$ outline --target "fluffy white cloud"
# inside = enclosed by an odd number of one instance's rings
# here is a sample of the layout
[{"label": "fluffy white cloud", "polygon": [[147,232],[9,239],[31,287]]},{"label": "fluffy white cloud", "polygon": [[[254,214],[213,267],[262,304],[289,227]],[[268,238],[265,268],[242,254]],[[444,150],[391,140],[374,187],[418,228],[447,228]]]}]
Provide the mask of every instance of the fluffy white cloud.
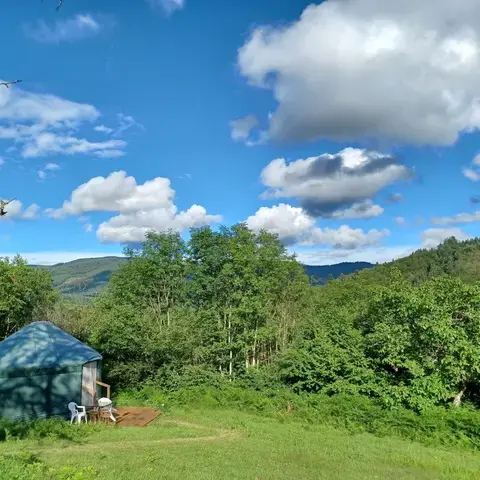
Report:
[{"label": "fluffy white cloud", "polygon": [[315,157],[293,161],[287,164],[284,158],[274,160],[264,168],[261,174],[261,181],[268,189],[261,197],[266,198],[296,198],[307,212],[313,216],[320,217],[332,217],[336,214],[343,218],[339,211],[350,208],[347,214],[359,219],[358,212],[363,209],[366,217],[380,214],[380,207],[367,202],[381,190],[397,181],[409,178],[413,173],[404,166],[397,163],[395,157],[353,148],[347,148],[336,154],[325,154]]},{"label": "fluffy white cloud", "polygon": [[72,155],[77,154],[86,154],[101,157],[113,157],[122,155],[127,142],[118,139],[114,139],[103,142],[92,142],[86,139],[75,136],[75,131],[85,123],[92,123],[100,116],[100,112],[92,105],[73,102],[53,95],[28,92],[18,87],[0,90],[0,139],[13,141],[15,146],[20,148],[23,157],[32,157],[56,154]]},{"label": "fluffy white cloud", "polygon": [[423,231],[421,235],[422,239],[422,248],[433,248],[437,246],[441,243],[448,238],[454,237],[460,241],[468,239],[469,237],[467,234],[458,228],[431,228]]},{"label": "fluffy white cloud", "polygon": [[454,144],[460,133],[476,130],[480,127],[480,84],[477,79],[480,66],[480,3],[475,0],[460,0],[456,2],[372,0],[329,0],[305,8],[299,20],[289,25],[257,27],[238,53],[239,70],[253,86],[271,90],[278,106],[270,119],[268,134],[271,138],[293,140],[312,140],[323,138],[338,140],[355,140],[369,138],[381,138],[416,144]]},{"label": "fluffy white cloud", "polygon": [[[0,218],[0,220],[4,221],[15,220],[31,220],[36,219],[39,215],[40,211],[40,207],[36,204],[32,204],[25,209],[24,208],[22,202],[16,199],[15,199],[8,203],[5,207],[6,215]],[[3,199],[3,201],[8,202],[10,199]]]},{"label": "fluffy white cloud", "polygon": [[53,218],[61,219],[68,215],[80,215],[90,212],[114,212],[119,214],[100,224],[97,231],[97,237],[104,243],[116,243],[139,242],[143,240],[147,231],[152,230],[162,231],[170,229],[182,231],[192,227],[196,227],[221,221],[221,215],[209,215],[204,208],[198,205],[194,205],[187,210],[179,212],[173,201],[176,192],[171,188],[169,179],[158,177],[139,185],[134,177],[128,176],[125,171],[112,172],[108,177],[96,177],[81,185],[72,192],[70,200],[66,201],[60,209],[47,209],[47,213]]},{"label": "fluffy white cloud", "polygon": [[433,217],[430,222],[435,225],[464,224],[472,223],[480,221],[480,211],[477,211],[473,213],[460,213],[452,217]]},{"label": "fluffy white cloud", "polygon": [[395,219],[394,219],[397,224],[397,225],[401,226],[405,226],[407,223],[405,218],[400,216],[399,217],[395,217]]},{"label": "fluffy white cloud", "polygon": [[96,36],[106,29],[111,27],[114,23],[112,18],[104,15],[78,14],[72,18],[62,19],[58,19],[48,25],[44,20],[39,20],[34,24],[28,24],[24,25],[24,33],[29,37],[41,43],[57,43],[75,41]]},{"label": "fluffy white cloud", "polygon": [[284,204],[280,204],[273,207],[262,207],[245,221],[252,230],[258,231],[262,229],[278,235],[281,241],[288,245],[311,245],[324,246],[328,245],[338,249],[354,249],[362,246],[379,244],[382,239],[391,233],[385,229],[381,231],[374,229],[365,232],[360,229],[352,229],[344,224],[339,229],[317,228],[315,219],[307,214],[303,209]]},{"label": "fluffy white cloud", "polygon": [[185,5],[185,0],[147,0],[147,3],[153,8],[160,8],[164,10],[168,14],[170,14],[177,10],[181,10]]}]

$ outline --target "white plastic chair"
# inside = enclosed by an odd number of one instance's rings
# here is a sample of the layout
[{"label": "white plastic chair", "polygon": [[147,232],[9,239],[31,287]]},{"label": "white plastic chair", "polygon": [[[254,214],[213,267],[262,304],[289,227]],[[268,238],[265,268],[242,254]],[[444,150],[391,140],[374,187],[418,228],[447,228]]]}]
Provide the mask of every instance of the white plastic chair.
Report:
[{"label": "white plastic chair", "polygon": [[76,419],[78,424],[80,424],[82,417],[85,421],[85,423],[88,423],[87,418],[86,411],[86,407],[77,405],[75,402],[70,402],[68,405],[68,409],[70,410],[71,414],[71,423],[72,425],[75,419]]},{"label": "white plastic chair", "polygon": [[103,397],[98,400],[98,404],[100,409],[101,415],[105,418],[102,414],[107,414],[108,417],[114,422],[116,422],[116,419],[113,414],[114,410],[115,412],[118,411],[114,408],[111,400],[105,397]]}]

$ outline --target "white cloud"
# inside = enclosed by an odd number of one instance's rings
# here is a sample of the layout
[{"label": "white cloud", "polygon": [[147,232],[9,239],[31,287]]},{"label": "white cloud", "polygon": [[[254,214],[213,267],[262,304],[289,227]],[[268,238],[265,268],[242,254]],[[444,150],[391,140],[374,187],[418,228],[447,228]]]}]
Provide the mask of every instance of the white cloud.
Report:
[{"label": "white cloud", "polygon": [[40,179],[43,180],[47,177],[47,172],[51,172],[60,169],[59,165],[55,163],[47,163],[43,168],[42,170],[38,170],[37,173]]},{"label": "white cloud", "polygon": [[44,167],[45,170],[54,171],[52,170],[57,170],[61,167],[58,164],[54,163],[47,163]]},{"label": "white cloud", "polygon": [[395,217],[395,219],[394,219],[397,224],[397,225],[401,226],[405,226],[407,223],[405,218],[400,216],[399,217]]},{"label": "white cloud", "polygon": [[252,230],[258,231],[262,229],[279,236],[280,240],[287,245],[311,245],[324,246],[329,245],[339,249],[353,249],[367,245],[378,245],[382,239],[391,233],[386,229],[379,231],[373,228],[367,232],[360,229],[352,229],[346,225],[342,225],[339,229],[323,228],[317,227],[315,219],[307,214],[303,209],[284,204],[280,204],[273,207],[262,207],[245,221]]},{"label": "white cloud", "polygon": [[258,124],[258,119],[253,115],[247,115],[247,116],[230,122],[231,138],[235,141],[247,141],[247,144],[253,145],[253,142],[249,142],[246,140],[250,137],[250,133]]},{"label": "white cloud", "polygon": [[34,24],[30,24],[24,25],[24,31],[27,36],[41,43],[52,43],[57,44],[63,42],[70,42],[94,37],[98,35],[106,29],[111,27],[114,23],[112,18],[102,15],[82,14],[78,14],[72,18],[62,19],[58,19],[48,25],[44,20],[39,20]]},{"label": "white cloud", "polygon": [[23,155],[25,158],[51,155],[56,154],[72,155],[79,154],[87,154],[101,158],[122,156],[125,153],[120,149],[126,147],[126,142],[122,140],[110,140],[103,142],[91,142],[85,139],[80,139],[75,137],[60,135],[50,132],[46,132],[38,135],[30,140],[24,148]]},{"label": "white cloud", "polygon": [[368,216],[373,216],[380,213],[380,207],[367,202],[381,190],[397,181],[409,178],[412,173],[408,168],[397,163],[396,159],[392,156],[351,148],[347,148],[335,155],[327,154],[294,161],[288,163],[282,158],[274,160],[264,168],[261,174],[262,183],[268,188],[261,197],[266,198],[296,198],[307,212],[316,217],[330,217],[340,210],[350,209],[349,214],[354,215],[353,210],[370,205]]},{"label": "white cloud", "polygon": [[87,232],[92,232],[93,230],[93,225],[89,223],[85,223],[83,226],[84,230]]},{"label": "white cloud", "polygon": [[9,202],[9,199],[4,199],[2,200],[9,203],[5,206],[6,216],[0,217],[0,221],[19,220],[32,220],[37,218],[40,212],[40,207],[36,204],[32,204],[25,209],[22,202],[16,199]]},{"label": "white cloud", "polygon": [[475,168],[480,166],[480,154],[477,154],[472,161],[472,164],[473,168],[464,168],[462,171],[463,175],[470,180],[476,182],[480,181],[480,172],[478,168]]},{"label": "white cloud", "polygon": [[418,247],[406,245],[402,246],[384,247],[380,246],[360,248],[354,250],[336,249],[305,250],[293,249],[290,251],[297,254],[297,259],[302,263],[309,265],[330,265],[345,262],[358,262],[383,263],[405,257],[414,252]]},{"label": "white cloud", "polygon": [[100,157],[119,156],[123,154],[123,150],[126,146],[126,141],[114,139],[103,142],[92,142],[87,139],[74,137],[74,132],[85,123],[95,122],[101,113],[92,105],[73,102],[53,95],[27,92],[20,88],[0,89],[0,139],[13,141],[14,145],[9,148],[19,148],[23,157],[32,157],[59,154],[67,155],[84,154]]},{"label": "white cloud", "polygon": [[134,127],[140,128],[145,131],[145,127],[140,123],[136,121],[132,116],[119,113],[117,116],[118,121],[118,125],[115,129],[102,125],[95,126],[94,130],[98,132],[104,133],[113,137],[119,137],[123,136],[124,132]]},{"label": "white cloud", "polygon": [[97,236],[103,243],[115,243],[138,242],[143,240],[147,231],[152,230],[162,231],[170,229],[181,231],[221,221],[221,215],[209,215],[204,208],[198,205],[191,206],[188,210],[179,212],[173,201],[176,192],[171,188],[169,179],[158,177],[141,184],[137,184],[136,179],[122,171],[112,172],[108,177],[96,177],[81,185],[72,192],[70,200],[66,201],[60,209],[47,209],[47,214],[53,218],[61,219],[69,215],[82,215],[89,212],[114,212],[119,214],[100,224],[97,231]]},{"label": "white cloud", "polygon": [[78,252],[68,251],[64,252],[60,251],[42,251],[40,252],[0,252],[0,258],[3,258],[7,257],[12,258],[18,254],[23,258],[31,265],[52,265],[69,262],[75,260],[86,258],[97,258],[114,255],[122,257],[123,255],[120,251],[116,252],[88,252],[90,251]]},{"label": "white cloud", "polygon": [[465,177],[472,181],[477,182],[480,180],[480,174],[469,168],[464,168],[462,171]]},{"label": "white cloud", "polygon": [[153,8],[160,8],[164,10],[167,14],[171,14],[175,11],[180,10],[185,7],[185,0],[147,0],[147,3]]},{"label": "white cloud", "polygon": [[112,133],[115,130],[111,128],[104,125],[97,125],[99,126],[95,126],[94,129],[95,131],[107,134],[107,135]]},{"label": "white cloud", "polygon": [[480,211],[477,211],[473,213],[460,213],[452,217],[433,217],[430,222],[435,225],[463,224],[473,223],[479,221],[480,221]]},{"label": "white cloud", "polygon": [[338,140],[356,140],[368,138],[384,138],[405,143],[449,145],[456,141],[460,133],[477,130],[480,125],[480,85],[477,78],[480,65],[480,3],[476,0],[460,0],[456,2],[440,2],[432,0],[395,2],[391,0],[329,0],[305,8],[299,20],[289,25],[257,27],[238,53],[238,67],[251,85],[272,91],[278,106],[270,118],[268,133],[271,138],[293,140],[312,140],[323,138]]},{"label": "white cloud", "polygon": [[460,241],[470,238],[467,234],[458,228],[432,228],[426,230],[421,233],[422,241],[422,248],[434,248],[447,239],[453,237]]}]

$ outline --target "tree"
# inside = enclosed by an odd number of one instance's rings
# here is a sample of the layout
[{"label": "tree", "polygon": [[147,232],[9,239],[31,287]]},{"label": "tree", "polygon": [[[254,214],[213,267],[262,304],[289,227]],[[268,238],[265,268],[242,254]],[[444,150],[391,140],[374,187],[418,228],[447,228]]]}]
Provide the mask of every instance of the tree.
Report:
[{"label": "tree", "polygon": [[32,321],[42,319],[46,310],[54,303],[58,296],[53,287],[51,275],[44,269],[28,266],[26,262],[18,256],[12,259],[5,258],[0,260],[0,340],[5,338]]},{"label": "tree", "polygon": [[365,338],[366,354],[374,363],[379,372],[388,374],[389,387],[385,392],[385,398],[390,402],[399,402],[416,409],[421,409],[433,404],[441,404],[454,398],[456,406],[460,404],[462,397],[469,387],[473,390],[478,390],[480,367],[480,285],[466,285],[461,280],[449,277],[439,277],[416,287],[400,280],[389,287],[385,287],[372,302],[365,317],[359,324]]}]

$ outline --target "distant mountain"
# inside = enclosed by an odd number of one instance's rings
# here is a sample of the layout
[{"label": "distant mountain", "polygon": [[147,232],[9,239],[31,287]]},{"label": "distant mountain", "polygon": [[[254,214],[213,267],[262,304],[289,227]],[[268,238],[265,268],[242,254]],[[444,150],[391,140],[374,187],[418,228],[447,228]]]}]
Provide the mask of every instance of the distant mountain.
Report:
[{"label": "distant mountain", "polygon": [[107,283],[111,274],[127,261],[125,257],[109,256],[105,257],[80,259],[69,262],[57,264],[52,266],[38,266],[38,268],[44,268],[50,272],[53,278],[54,286],[59,288],[63,294],[68,295],[95,296]]},{"label": "distant mountain", "polygon": [[330,274],[333,278],[337,278],[343,275],[353,274],[354,272],[374,267],[376,265],[366,262],[344,262],[339,264],[320,266],[315,266],[305,265],[305,270],[308,276],[314,278],[313,284],[322,285],[328,281]]},{"label": "distant mountain", "polygon": [[[57,264],[52,266],[36,266],[39,268],[44,268],[51,273],[54,281],[54,286],[59,288],[63,294],[68,295],[94,296],[106,285],[112,273],[116,271],[123,264],[128,260],[124,257],[109,256],[105,257],[80,259],[69,262]],[[336,278],[343,274],[345,275],[375,266],[366,262],[356,262],[352,263],[342,263],[334,265],[322,266],[311,266],[305,265],[305,271],[309,277],[314,277],[314,284],[322,285],[327,281],[330,275]]]}]

